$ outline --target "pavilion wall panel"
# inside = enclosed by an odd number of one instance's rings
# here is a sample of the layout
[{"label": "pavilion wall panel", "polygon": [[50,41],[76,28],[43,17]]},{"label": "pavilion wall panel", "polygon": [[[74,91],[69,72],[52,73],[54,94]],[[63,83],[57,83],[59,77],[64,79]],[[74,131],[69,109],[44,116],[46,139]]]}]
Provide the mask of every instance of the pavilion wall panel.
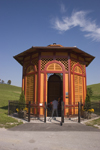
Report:
[{"label": "pavilion wall panel", "polygon": [[84,77],[84,98],[83,103],[85,103],[86,95],[86,77]]},{"label": "pavilion wall panel", "polygon": [[[66,105],[70,104],[69,103],[69,98],[66,98],[68,95],[66,95],[66,93],[70,92],[68,90],[68,74],[65,74],[65,104]],[[67,107],[65,110],[65,117],[68,113],[69,115],[69,109]]]},{"label": "pavilion wall panel", "polygon": [[47,102],[47,98],[48,90],[48,86],[47,77],[47,73],[46,75],[46,104]]},{"label": "pavilion wall panel", "polygon": [[[35,97],[34,95],[35,99],[34,103],[35,102],[36,105],[38,102],[37,97],[38,93],[37,88],[37,72],[35,75]],[[35,115],[36,113],[37,115],[38,110],[36,107],[34,110]]]},{"label": "pavilion wall panel", "polygon": [[[71,103],[72,106],[74,104],[74,100],[73,89],[73,74],[71,74],[71,101],[72,105]],[[71,110],[72,114],[74,114],[74,108]]]},{"label": "pavilion wall panel", "polygon": [[[34,101],[34,74],[31,75],[27,75],[26,80],[26,103],[29,103],[30,100],[32,104]],[[32,107],[30,112],[33,113],[34,113],[33,110],[33,109]]]},{"label": "pavilion wall panel", "polygon": [[23,77],[22,80],[22,89],[24,92],[25,94],[24,87],[25,81],[25,77]]},{"label": "pavilion wall panel", "polygon": [[[75,104],[79,104],[77,103],[81,101],[83,102],[83,77],[79,75],[74,75],[74,80],[75,94]],[[78,109],[75,109],[75,114],[79,113],[78,112]]]},{"label": "pavilion wall panel", "polygon": [[[40,93],[40,103],[44,104],[44,87],[43,89],[44,85],[44,75],[45,74],[41,73],[41,82],[40,86],[41,84]],[[40,115],[43,115],[44,111],[42,106],[40,109]]]}]

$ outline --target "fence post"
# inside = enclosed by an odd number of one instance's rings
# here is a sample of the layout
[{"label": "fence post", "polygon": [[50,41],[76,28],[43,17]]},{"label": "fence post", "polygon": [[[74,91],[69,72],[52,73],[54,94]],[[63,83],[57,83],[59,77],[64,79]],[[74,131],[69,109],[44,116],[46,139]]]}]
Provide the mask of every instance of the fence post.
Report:
[{"label": "fence post", "polygon": [[82,103],[78,102],[78,123],[80,123],[80,114],[81,108],[80,104]]},{"label": "fence post", "polygon": [[64,123],[64,102],[62,100],[61,105],[61,122]]},{"label": "fence post", "polygon": [[46,123],[46,103],[45,101],[44,108],[44,123]]},{"label": "fence post", "polygon": [[29,101],[28,110],[28,122],[30,122],[30,109],[31,101]]},{"label": "fence post", "polygon": [[8,102],[8,115],[10,115],[10,99]]}]

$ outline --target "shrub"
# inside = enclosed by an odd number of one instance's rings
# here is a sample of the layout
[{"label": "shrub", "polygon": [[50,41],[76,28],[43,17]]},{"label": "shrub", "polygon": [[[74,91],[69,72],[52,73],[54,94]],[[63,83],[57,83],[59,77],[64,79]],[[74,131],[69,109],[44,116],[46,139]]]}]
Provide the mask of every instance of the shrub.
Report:
[{"label": "shrub", "polygon": [[87,90],[90,96],[91,98],[93,94],[92,88],[90,87],[88,87]]},{"label": "shrub", "polygon": [[85,101],[84,110],[87,111],[91,109],[91,105],[90,96],[88,90],[87,91],[86,97]]},{"label": "shrub", "polygon": [[25,100],[24,91],[22,91],[20,95],[19,102],[19,110],[23,110],[25,107]]}]

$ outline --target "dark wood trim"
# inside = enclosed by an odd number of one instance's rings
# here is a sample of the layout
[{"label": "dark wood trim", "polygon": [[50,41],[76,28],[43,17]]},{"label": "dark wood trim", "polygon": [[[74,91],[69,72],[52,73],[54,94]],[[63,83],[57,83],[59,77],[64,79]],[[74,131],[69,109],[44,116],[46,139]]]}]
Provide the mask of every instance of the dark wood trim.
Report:
[{"label": "dark wood trim", "polygon": [[68,58],[68,56],[63,56],[55,55],[55,52],[54,55],[50,56],[46,55],[48,56],[45,55],[40,57],[42,58],[40,59],[45,58],[53,58],[53,60],[56,60],[58,58]]},{"label": "dark wood trim", "polygon": [[53,52],[53,60],[56,60],[56,54],[57,53]]},{"label": "dark wood trim", "polygon": [[73,61],[76,61],[83,64],[84,66],[85,62],[86,61],[82,61],[78,59],[71,57],[69,58]]}]

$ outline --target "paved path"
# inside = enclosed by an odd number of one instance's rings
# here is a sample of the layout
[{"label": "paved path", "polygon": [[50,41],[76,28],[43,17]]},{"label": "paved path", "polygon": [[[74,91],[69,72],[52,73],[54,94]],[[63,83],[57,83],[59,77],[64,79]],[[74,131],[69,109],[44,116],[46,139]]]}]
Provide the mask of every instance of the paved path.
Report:
[{"label": "paved path", "polygon": [[53,123],[49,124],[51,123],[45,124],[47,123],[26,123],[10,129],[9,130],[3,129],[0,128],[0,150],[100,150],[100,130],[92,127],[86,126],[82,124],[76,123],[66,123],[61,126],[57,123],[58,124]]},{"label": "paved path", "polygon": [[12,128],[8,130],[13,131],[55,131],[53,132],[58,131],[58,132],[61,131],[86,131],[90,132],[88,131],[96,132],[100,132],[100,130],[96,128],[88,126],[78,123],[64,123],[61,127],[60,124],[56,123],[26,123],[21,125],[20,125]]}]

